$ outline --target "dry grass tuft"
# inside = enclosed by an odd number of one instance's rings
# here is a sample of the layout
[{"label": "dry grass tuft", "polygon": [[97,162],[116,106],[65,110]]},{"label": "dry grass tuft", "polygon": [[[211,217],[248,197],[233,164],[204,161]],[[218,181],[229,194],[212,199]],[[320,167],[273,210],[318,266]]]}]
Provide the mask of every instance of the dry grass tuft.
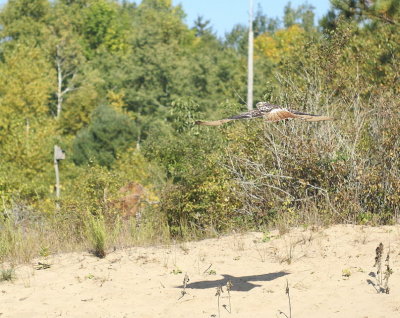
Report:
[{"label": "dry grass tuft", "polygon": [[106,246],[108,237],[105,222],[103,216],[95,216],[89,215],[87,225],[87,233],[88,239],[92,246],[92,251],[94,255],[100,258],[104,258],[106,255]]}]

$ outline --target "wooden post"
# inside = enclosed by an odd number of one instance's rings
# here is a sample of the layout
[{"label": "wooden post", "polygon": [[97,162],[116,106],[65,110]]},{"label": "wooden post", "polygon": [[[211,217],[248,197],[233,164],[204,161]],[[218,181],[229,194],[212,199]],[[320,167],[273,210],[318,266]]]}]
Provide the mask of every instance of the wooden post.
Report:
[{"label": "wooden post", "polygon": [[56,193],[56,197],[57,201],[56,202],[56,207],[58,211],[59,209],[59,203],[58,201],[60,197],[60,181],[59,170],[59,166],[58,164],[60,160],[64,160],[65,158],[65,154],[64,152],[59,146],[55,145],[54,148],[54,163],[56,182],[55,187]]},{"label": "wooden post", "polygon": [[253,71],[253,46],[254,42],[253,23],[253,0],[249,0],[249,26],[248,47],[248,83],[247,102],[247,106],[249,111],[253,109],[253,76],[254,78]]}]

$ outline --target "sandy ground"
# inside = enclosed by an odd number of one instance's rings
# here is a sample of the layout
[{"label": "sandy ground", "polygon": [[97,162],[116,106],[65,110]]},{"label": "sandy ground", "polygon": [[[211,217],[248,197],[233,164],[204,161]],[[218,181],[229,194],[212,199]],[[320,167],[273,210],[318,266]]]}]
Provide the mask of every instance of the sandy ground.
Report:
[{"label": "sandy ground", "polygon": [[[400,317],[400,226],[377,228],[339,225],[327,229],[313,230],[295,229],[281,237],[274,231],[267,236],[262,233],[237,234],[219,238],[159,247],[144,247],[121,250],[111,253],[104,259],[99,259],[89,254],[63,254],[35,260],[32,265],[19,267],[16,272],[17,278],[12,282],[0,282],[0,317],[212,317],[290,317],[288,297],[285,292],[288,281],[291,304],[291,317],[346,317],[359,318]],[[384,245],[383,265],[390,245],[390,265],[394,271],[389,280],[390,294],[376,293],[378,288],[374,265],[375,249],[381,241]],[[52,265],[49,269],[35,270],[38,261]],[[190,278],[182,297],[185,273]],[[233,287],[229,294],[225,288],[228,281],[232,281]],[[224,286],[220,297],[216,296],[217,286]]]}]

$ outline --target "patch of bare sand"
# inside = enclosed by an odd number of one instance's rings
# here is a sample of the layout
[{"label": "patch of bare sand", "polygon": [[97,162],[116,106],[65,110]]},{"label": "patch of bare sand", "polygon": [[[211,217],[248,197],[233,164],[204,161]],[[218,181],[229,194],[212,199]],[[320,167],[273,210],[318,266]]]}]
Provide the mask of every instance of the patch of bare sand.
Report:
[{"label": "patch of bare sand", "polygon": [[[117,251],[100,260],[88,254],[67,254],[57,255],[44,260],[36,260],[32,265],[40,261],[52,264],[50,269],[35,270],[33,266],[22,266],[17,269],[17,279],[13,282],[0,282],[0,317],[150,317],[285,317],[280,311],[289,316],[288,298],[285,293],[286,281],[289,283],[293,317],[358,317],[363,318],[400,317],[399,295],[400,291],[400,228],[396,226],[374,228],[368,227],[339,225],[323,230],[309,230],[295,229],[281,237],[274,231],[265,236],[261,233],[237,234],[219,238],[160,247],[133,248]],[[385,246],[383,261],[390,246],[390,264],[394,271],[389,281],[390,294],[377,293],[376,279],[369,273],[377,271],[374,266],[375,249],[381,241]],[[234,284],[230,293],[231,310],[229,314],[229,298],[225,287],[220,299],[220,308],[218,313],[216,290],[217,286],[225,286],[229,279]],[[186,272],[189,278],[185,294],[182,298],[182,283]]]}]

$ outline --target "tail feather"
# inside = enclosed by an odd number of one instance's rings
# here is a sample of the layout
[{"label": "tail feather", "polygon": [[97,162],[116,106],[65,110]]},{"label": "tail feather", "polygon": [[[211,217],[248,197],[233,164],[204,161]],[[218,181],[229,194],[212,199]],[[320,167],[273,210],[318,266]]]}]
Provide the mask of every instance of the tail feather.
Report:
[{"label": "tail feather", "polygon": [[334,120],[335,118],[327,116],[323,116],[317,115],[305,114],[307,115],[297,115],[297,118],[299,118],[306,121],[313,122],[321,121]]},{"label": "tail feather", "polygon": [[306,121],[321,121],[330,120],[334,120],[335,118],[327,116],[311,114],[298,111],[295,111],[291,110],[292,113],[296,115],[296,117],[302,119]]}]

